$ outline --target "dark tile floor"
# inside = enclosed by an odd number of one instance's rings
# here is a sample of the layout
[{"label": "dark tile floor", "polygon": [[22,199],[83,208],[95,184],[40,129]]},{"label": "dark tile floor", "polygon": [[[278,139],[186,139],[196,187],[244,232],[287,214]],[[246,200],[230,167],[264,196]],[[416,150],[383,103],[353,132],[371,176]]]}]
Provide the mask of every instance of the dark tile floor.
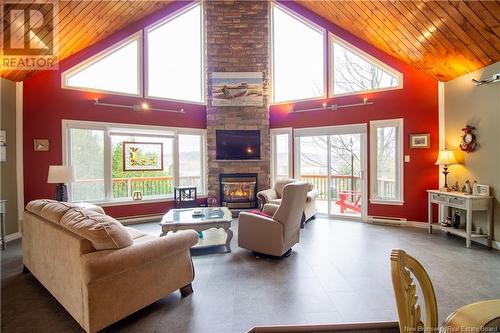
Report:
[{"label": "dark tile floor", "polygon": [[[440,233],[429,235],[425,229],[380,226],[354,222],[335,221],[319,218],[307,225],[301,234],[301,240],[290,257],[283,260],[266,260],[254,258],[248,251],[237,248],[237,221],[232,222],[235,233],[232,244],[233,254],[222,253],[224,248],[195,253],[194,260],[196,275],[193,294],[184,299],[176,292],[106,329],[105,332],[243,332],[255,325],[396,320],[396,315],[389,266],[389,255],[392,248],[402,248],[422,262],[430,274],[436,291],[441,321],[456,308],[469,303],[486,299],[500,298],[500,252],[475,244],[469,249],[465,249],[464,240]],[[32,275],[22,275],[21,250],[20,241],[8,243],[8,249],[2,252],[1,275],[1,332],[81,332],[80,327]],[[158,224],[153,223],[137,226],[141,229],[159,233]]]}]

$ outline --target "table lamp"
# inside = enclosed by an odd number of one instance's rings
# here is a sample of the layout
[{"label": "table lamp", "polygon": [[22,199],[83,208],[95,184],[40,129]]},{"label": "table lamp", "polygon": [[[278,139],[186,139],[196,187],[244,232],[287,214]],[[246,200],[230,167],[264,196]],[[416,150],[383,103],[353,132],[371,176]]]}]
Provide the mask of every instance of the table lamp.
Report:
[{"label": "table lamp", "polygon": [[57,184],[56,191],[55,200],[60,201],[64,201],[64,202],[68,201],[68,194],[67,187],[66,183],[73,181],[73,168],[70,166],[50,165],[48,174],[47,183]]},{"label": "table lamp", "polygon": [[445,180],[444,186],[439,190],[448,192],[451,191],[447,184],[448,166],[454,164],[459,164],[458,163],[453,152],[453,151],[444,149],[446,150],[440,150],[438,156],[438,157],[435,163],[437,165],[443,165],[444,167],[442,173],[444,174]]}]

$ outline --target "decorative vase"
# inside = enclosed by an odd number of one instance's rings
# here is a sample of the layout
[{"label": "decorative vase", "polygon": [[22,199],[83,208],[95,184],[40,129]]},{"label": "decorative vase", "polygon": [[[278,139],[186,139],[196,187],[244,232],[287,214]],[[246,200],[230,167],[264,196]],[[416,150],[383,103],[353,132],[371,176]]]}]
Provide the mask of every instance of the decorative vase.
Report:
[{"label": "decorative vase", "polygon": [[455,212],[454,216],[453,217],[453,228],[458,229],[460,225],[460,216],[458,212]]}]

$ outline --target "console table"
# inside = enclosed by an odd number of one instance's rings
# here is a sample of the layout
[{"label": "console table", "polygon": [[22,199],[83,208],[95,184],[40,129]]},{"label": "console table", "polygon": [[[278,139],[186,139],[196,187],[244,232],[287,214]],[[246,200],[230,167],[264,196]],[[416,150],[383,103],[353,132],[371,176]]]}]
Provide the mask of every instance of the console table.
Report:
[{"label": "console table", "polygon": [[[472,238],[488,238],[488,247],[492,247],[493,227],[493,216],[492,212],[493,202],[493,197],[491,196],[467,195],[460,192],[447,192],[436,190],[428,190],[428,219],[429,233],[432,233],[433,227],[433,204],[437,204],[438,206],[445,207],[445,209],[452,208],[462,209],[466,211],[466,226],[465,230],[459,229],[455,229],[452,227],[443,227],[438,224],[439,228],[444,231],[466,238],[466,245],[468,249],[471,245]],[[486,211],[487,213],[488,229],[486,234],[478,234],[472,231],[473,211]]]}]

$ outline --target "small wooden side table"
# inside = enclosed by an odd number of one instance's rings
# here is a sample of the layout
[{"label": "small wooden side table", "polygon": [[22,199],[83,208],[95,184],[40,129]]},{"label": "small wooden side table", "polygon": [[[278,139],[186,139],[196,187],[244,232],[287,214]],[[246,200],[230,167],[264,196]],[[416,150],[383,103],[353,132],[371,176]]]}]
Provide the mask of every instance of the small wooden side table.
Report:
[{"label": "small wooden side table", "polygon": [[6,248],[5,233],[5,221],[6,207],[5,209],[6,200],[0,200],[0,249],[3,250]]},{"label": "small wooden side table", "polygon": [[197,186],[180,186],[178,187],[174,187],[174,208],[188,208],[197,206]]}]

